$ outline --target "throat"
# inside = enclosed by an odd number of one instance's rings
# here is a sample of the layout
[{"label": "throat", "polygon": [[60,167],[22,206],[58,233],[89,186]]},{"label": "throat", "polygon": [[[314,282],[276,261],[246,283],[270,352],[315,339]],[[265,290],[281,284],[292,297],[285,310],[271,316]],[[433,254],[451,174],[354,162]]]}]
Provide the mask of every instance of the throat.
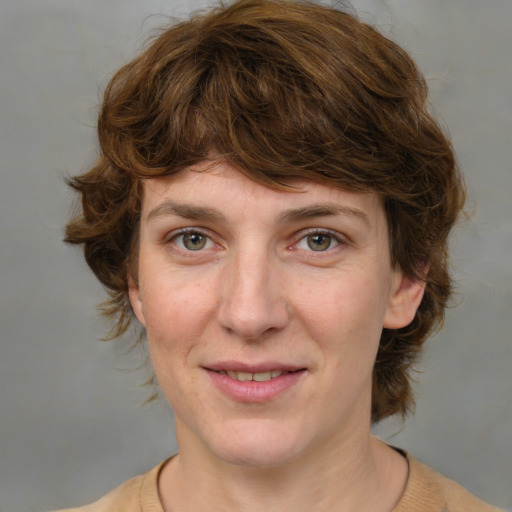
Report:
[{"label": "throat", "polygon": [[[328,457],[316,458],[314,454],[306,460],[291,460],[281,467],[252,467],[234,464],[217,459],[211,452],[207,455],[204,451],[185,450],[186,457],[179,455],[170,460],[162,469],[159,479],[159,492],[164,510],[168,511],[223,510],[236,510],[240,512],[280,512],[287,509],[296,512],[351,512],[355,510],[373,512],[391,512],[399,501],[404,491],[407,480],[408,466],[406,459],[379,441],[372,440],[377,442],[370,451],[375,457],[359,466],[358,454],[337,454],[335,462]],[[190,448],[185,441],[184,448]]]}]

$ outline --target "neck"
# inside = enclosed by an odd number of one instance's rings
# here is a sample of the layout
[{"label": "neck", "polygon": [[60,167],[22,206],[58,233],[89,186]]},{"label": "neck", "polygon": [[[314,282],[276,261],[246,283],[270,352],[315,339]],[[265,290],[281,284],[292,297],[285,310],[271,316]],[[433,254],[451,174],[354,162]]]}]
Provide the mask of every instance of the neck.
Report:
[{"label": "neck", "polygon": [[391,512],[405,489],[408,470],[406,460],[399,454],[379,441],[371,437],[368,430],[364,437],[358,428],[358,437],[330,443],[321,449],[316,448],[309,453],[275,467],[252,467],[232,464],[219,459],[184,439],[179,440],[183,451],[169,462],[161,473],[159,485],[162,503],[165,511],[233,511],[248,512],[293,510],[297,512],[350,512],[354,511]]}]

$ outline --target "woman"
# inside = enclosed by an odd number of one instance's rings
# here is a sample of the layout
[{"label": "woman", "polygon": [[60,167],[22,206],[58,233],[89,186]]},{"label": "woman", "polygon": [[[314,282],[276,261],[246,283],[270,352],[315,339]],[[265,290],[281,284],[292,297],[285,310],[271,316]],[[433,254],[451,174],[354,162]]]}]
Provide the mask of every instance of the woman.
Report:
[{"label": "woman", "polygon": [[244,0],[209,12],[164,30],[142,54],[115,74],[106,91],[99,123],[101,156],[94,168],[70,183],[82,197],[82,211],[67,225],[67,242],[84,245],[86,261],[112,295],[105,311],[115,320],[114,337],[122,335],[134,319],[143,327],[159,386],[175,412],[179,454],[82,510],[101,511],[241,510],[390,511],[497,511],[399,450],[372,438],[370,425],[396,413],[405,414],[413,404],[409,371],[427,337],[441,323],[452,285],[447,269],[447,238],[464,204],[464,187],[449,143],[426,108],[426,86],[420,71],[400,47],[348,14],[313,4]]}]

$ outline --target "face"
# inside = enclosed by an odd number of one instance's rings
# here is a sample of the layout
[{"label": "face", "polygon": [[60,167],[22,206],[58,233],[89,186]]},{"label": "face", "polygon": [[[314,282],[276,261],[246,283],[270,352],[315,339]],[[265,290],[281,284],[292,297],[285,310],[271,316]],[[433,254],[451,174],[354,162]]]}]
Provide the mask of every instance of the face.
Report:
[{"label": "face", "polygon": [[179,451],[190,450],[231,463],[259,466],[275,466],[350,442],[369,437],[372,371],[382,328],[397,328],[409,324],[421,299],[422,286],[408,280],[391,267],[387,223],[381,202],[376,195],[353,193],[309,182],[294,182],[297,192],[279,192],[255,183],[225,162],[205,171],[200,166],[186,170],[174,177],[150,179],[145,184],[141,219],[138,277],[130,283],[130,299],[137,317],[146,329],[151,357],[161,389],[175,411]]}]

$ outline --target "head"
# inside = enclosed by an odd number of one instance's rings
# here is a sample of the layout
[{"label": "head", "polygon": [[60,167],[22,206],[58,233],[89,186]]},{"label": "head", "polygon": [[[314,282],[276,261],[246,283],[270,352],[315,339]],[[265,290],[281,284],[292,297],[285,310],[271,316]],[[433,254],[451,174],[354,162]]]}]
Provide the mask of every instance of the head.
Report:
[{"label": "head", "polygon": [[176,175],[197,164],[225,161],[256,183],[293,195],[297,179],[351,192],[369,192],[378,196],[387,220],[391,265],[410,279],[424,283],[424,296],[411,323],[403,328],[383,329],[373,373],[372,420],[377,421],[395,413],[405,413],[413,403],[409,372],[428,336],[441,325],[451,290],[447,249],[448,236],[464,204],[464,189],[450,144],[427,109],[425,81],[412,60],[399,46],[349,14],[314,4],[259,0],[246,0],[213,10],[162,30],[139,56],[117,72],[106,89],[98,127],[101,152],[96,166],[69,183],[82,197],[82,211],[67,225],[66,242],[83,245],[88,264],[111,295],[104,311],[115,322],[110,337],[122,336],[134,318],[128,296],[129,280],[137,281],[139,226],[145,179]]}]

